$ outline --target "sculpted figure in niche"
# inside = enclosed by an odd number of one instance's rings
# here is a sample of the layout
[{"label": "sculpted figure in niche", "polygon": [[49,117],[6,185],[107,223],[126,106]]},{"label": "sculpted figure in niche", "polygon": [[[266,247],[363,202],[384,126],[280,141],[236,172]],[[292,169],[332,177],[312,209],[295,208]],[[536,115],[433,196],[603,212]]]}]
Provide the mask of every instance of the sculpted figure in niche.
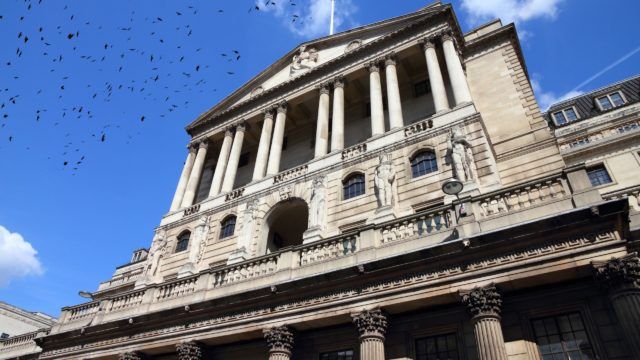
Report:
[{"label": "sculpted figure in niche", "polygon": [[299,54],[294,55],[292,65],[292,72],[294,71],[311,68],[314,64],[312,63],[317,63],[318,59],[318,54],[316,49],[312,48],[307,49],[306,44],[299,49]]},{"label": "sculpted figure in niche", "polygon": [[238,240],[238,249],[243,249],[249,251],[251,246],[253,242],[254,230],[257,219],[258,213],[258,207],[259,203],[257,199],[252,199],[247,204],[247,208],[244,210],[242,220],[242,231],[239,239]]},{"label": "sculpted figure in niche", "polygon": [[192,242],[190,249],[189,256],[189,261],[194,264],[197,264],[201,259],[204,253],[204,250],[209,232],[210,228],[209,223],[209,219],[205,216],[201,216],[198,221],[198,224],[195,229]]},{"label": "sculpted figure in niche", "polygon": [[379,156],[380,163],[375,170],[374,183],[375,185],[377,198],[379,207],[388,207],[393,206],[394,201],[393,194],[393,189],[395,181],[395,173],[392,162],[389,155],[384,153]]},{"label": "sculpted figure in niche", "polygon": [[321,176],[313,180],[312,184],[310,201],[309,202],[309,207],[310,211],[309,216],[309,228],[321,228],[325,225],[326,207],[326,196],[325,177]]},{"label": "sculpted figure in niche", "polygon": [[142,276],[143,278],[147,277],[150,278],[155,277],[158,270],[160,261],[166,251],[167,245],[166,234],[165,230],[158,230],[155,235],[146,260],[145,267]]},{"label": "sculpted figure in niche", "polygon": [[462,182],[466,182],[475,181],[477,177],[473,155],[471,148],[472,147],[467,138],[462,132],[460,128],[456,128],[452,132],[448,142],[448,146],[451,158],[455,178]]}]

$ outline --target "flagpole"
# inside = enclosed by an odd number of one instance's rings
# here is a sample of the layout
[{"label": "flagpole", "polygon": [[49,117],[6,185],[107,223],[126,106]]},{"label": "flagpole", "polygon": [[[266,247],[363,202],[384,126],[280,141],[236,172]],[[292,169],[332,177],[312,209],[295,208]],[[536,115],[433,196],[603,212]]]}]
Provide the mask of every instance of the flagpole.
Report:
[{"label": "flagpole", "polygon": [[334,16],[335,4],[335,0],[331,0],[331,7],[330,26],[330,35],[333,35],[334,33]]}]

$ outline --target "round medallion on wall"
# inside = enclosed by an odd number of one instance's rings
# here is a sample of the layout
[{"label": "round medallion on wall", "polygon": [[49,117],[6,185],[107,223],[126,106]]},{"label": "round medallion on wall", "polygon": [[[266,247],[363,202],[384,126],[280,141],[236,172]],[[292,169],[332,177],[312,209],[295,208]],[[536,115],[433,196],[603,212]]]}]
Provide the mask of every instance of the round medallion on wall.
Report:
[{"label": "round medallion on wall", "polygon": [[352,41],[348,44],[345,50],[345,54],[346,53],[350,52],[358,48],[362,45],[362,40],[358,40],[360,39]]}]

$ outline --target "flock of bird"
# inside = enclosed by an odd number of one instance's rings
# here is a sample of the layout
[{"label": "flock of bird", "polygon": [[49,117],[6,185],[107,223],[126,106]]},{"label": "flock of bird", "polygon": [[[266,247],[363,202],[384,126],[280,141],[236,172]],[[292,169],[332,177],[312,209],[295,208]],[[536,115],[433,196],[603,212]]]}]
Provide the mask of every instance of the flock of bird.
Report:
[{"label": "flock of bird", "polygon": [[[244,16],[222,7],[230,3],[218,0],[213,15],[209,6],[207,13],[201,12],[199,4],[183,4],[168,14],[166,10],[150,17],[148,8],[131,10],[125,18],[105,22],[105,14],[93,19],[88,11],[53,0],[3,0],[3,7],[13,1],[11,12],[0,7],[0,38],[8,38],[7,28],[17,29],[13,44],[4,42],[0,53],[0,158],[4,147],[21,146],[30,151],[30,131],[24,131],[26,121],[32,130],[57,139],[62,148],[59,152],[46,154],[47,158],[60,164],[60,168],[75,175],[87,160],[84,150],[89,146],[107,144],[116,134],[129,143],[142,133],[144,121],[168,118],[184,123],[184,118],[176,115],[179,110],[188,108],[194,96],[210,97],[220,76],[234,76],[236,63],[244,60],[239,49],[215,49],[217,36],[212,35],[207,43],[192,41],[195,30],[194,21],[216,21],[216,16]],[[251,21],[250,17],[276,6],[297,6],[296,0],[246,0],[249,7],[246,21]],[[301,24],[301,15],[294,12],[290,21]],[[201,56],[214,51],[219,57]],[[149,114],[140,113],[141,109],[151,109]],[[237,19],[238,26],[244,20]]]}]

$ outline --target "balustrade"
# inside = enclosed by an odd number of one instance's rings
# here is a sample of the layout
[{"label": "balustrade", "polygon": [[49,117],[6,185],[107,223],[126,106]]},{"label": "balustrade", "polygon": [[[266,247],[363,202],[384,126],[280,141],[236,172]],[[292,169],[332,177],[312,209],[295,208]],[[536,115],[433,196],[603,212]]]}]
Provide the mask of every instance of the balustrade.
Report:
[{"label": "balustrade", "polygon": [[164,284],[159,287],[157,297],[158,301],[174,298],[182,296],[187,295],[194,292],[197,279],[197,277],[192,277],[194,278],[185,279],[166,284]]},{"label": "balustrade", "polygon": [[308,172],[308,167],[306,164],[301,166],[287,170],[276,175],[275,175],[273,179],[275,185],[276,184],[292,179],[294,179],[300,177],[304,175]]},{"label": "balustrade", "polygon": [[539,181],[526,186],[510,189],[497,194],[493,194],[483,198],[478,202],[480,207],[482,216],[487,217],[525,209],[546,202],[565,197],[566,193],[560,176],[555,178]]},{"label": "balustrade", "polygon": [[146,290],[141,290],[135,292],[126,294],[118,296],[112,299],[111,304],[109,311],[116,311],[136,306],[142,303],[143,298]]},{"label": "balustrade", "polygon": [[411,124],[404,129],[405,137],[413,136],[412,135],[421,133],[430,129],[433,128],[433,120],[429,119],[428,119]]},{"label": "balustrade", "polygon": [[72,321],[85,318],[93,315],[99,311],[99,302],[95,301],[94,302],[83,304],[73,307],[69,309],[70,312],[69,321]]},{"label": "balustrade", "polygon": [[265,257],[252,261],[239,264],[221,269],[213,273],[213,286],[216,287],[232,284],[271,274],[277,271],[279,254],[274,254],[273,256]]},{"label": "balustrade", "polygon": [[357,251],[358,235],[350,235],[348,236],[342,237],[308,245],[299,250],[300,266],[302,266],[318,262],[332,260],[353,254]]},{"label": "balustrade", "polygon": [[382,243],[385,244],[401,240],[407,240],[421,237],[444,230],[449,229],[452,225],[450,219],[450,214],[448,208],[435,212],[417,216],[409,219],[401,219],[393,223],[384,226],[380,229],[381,235]]},{"label": "balustrade", "polygon": [[365,143],[361,143],[343,150],[341,156],[343,161],[344,160],[349,159],[364,153],[367,151],[367,144]]}]

